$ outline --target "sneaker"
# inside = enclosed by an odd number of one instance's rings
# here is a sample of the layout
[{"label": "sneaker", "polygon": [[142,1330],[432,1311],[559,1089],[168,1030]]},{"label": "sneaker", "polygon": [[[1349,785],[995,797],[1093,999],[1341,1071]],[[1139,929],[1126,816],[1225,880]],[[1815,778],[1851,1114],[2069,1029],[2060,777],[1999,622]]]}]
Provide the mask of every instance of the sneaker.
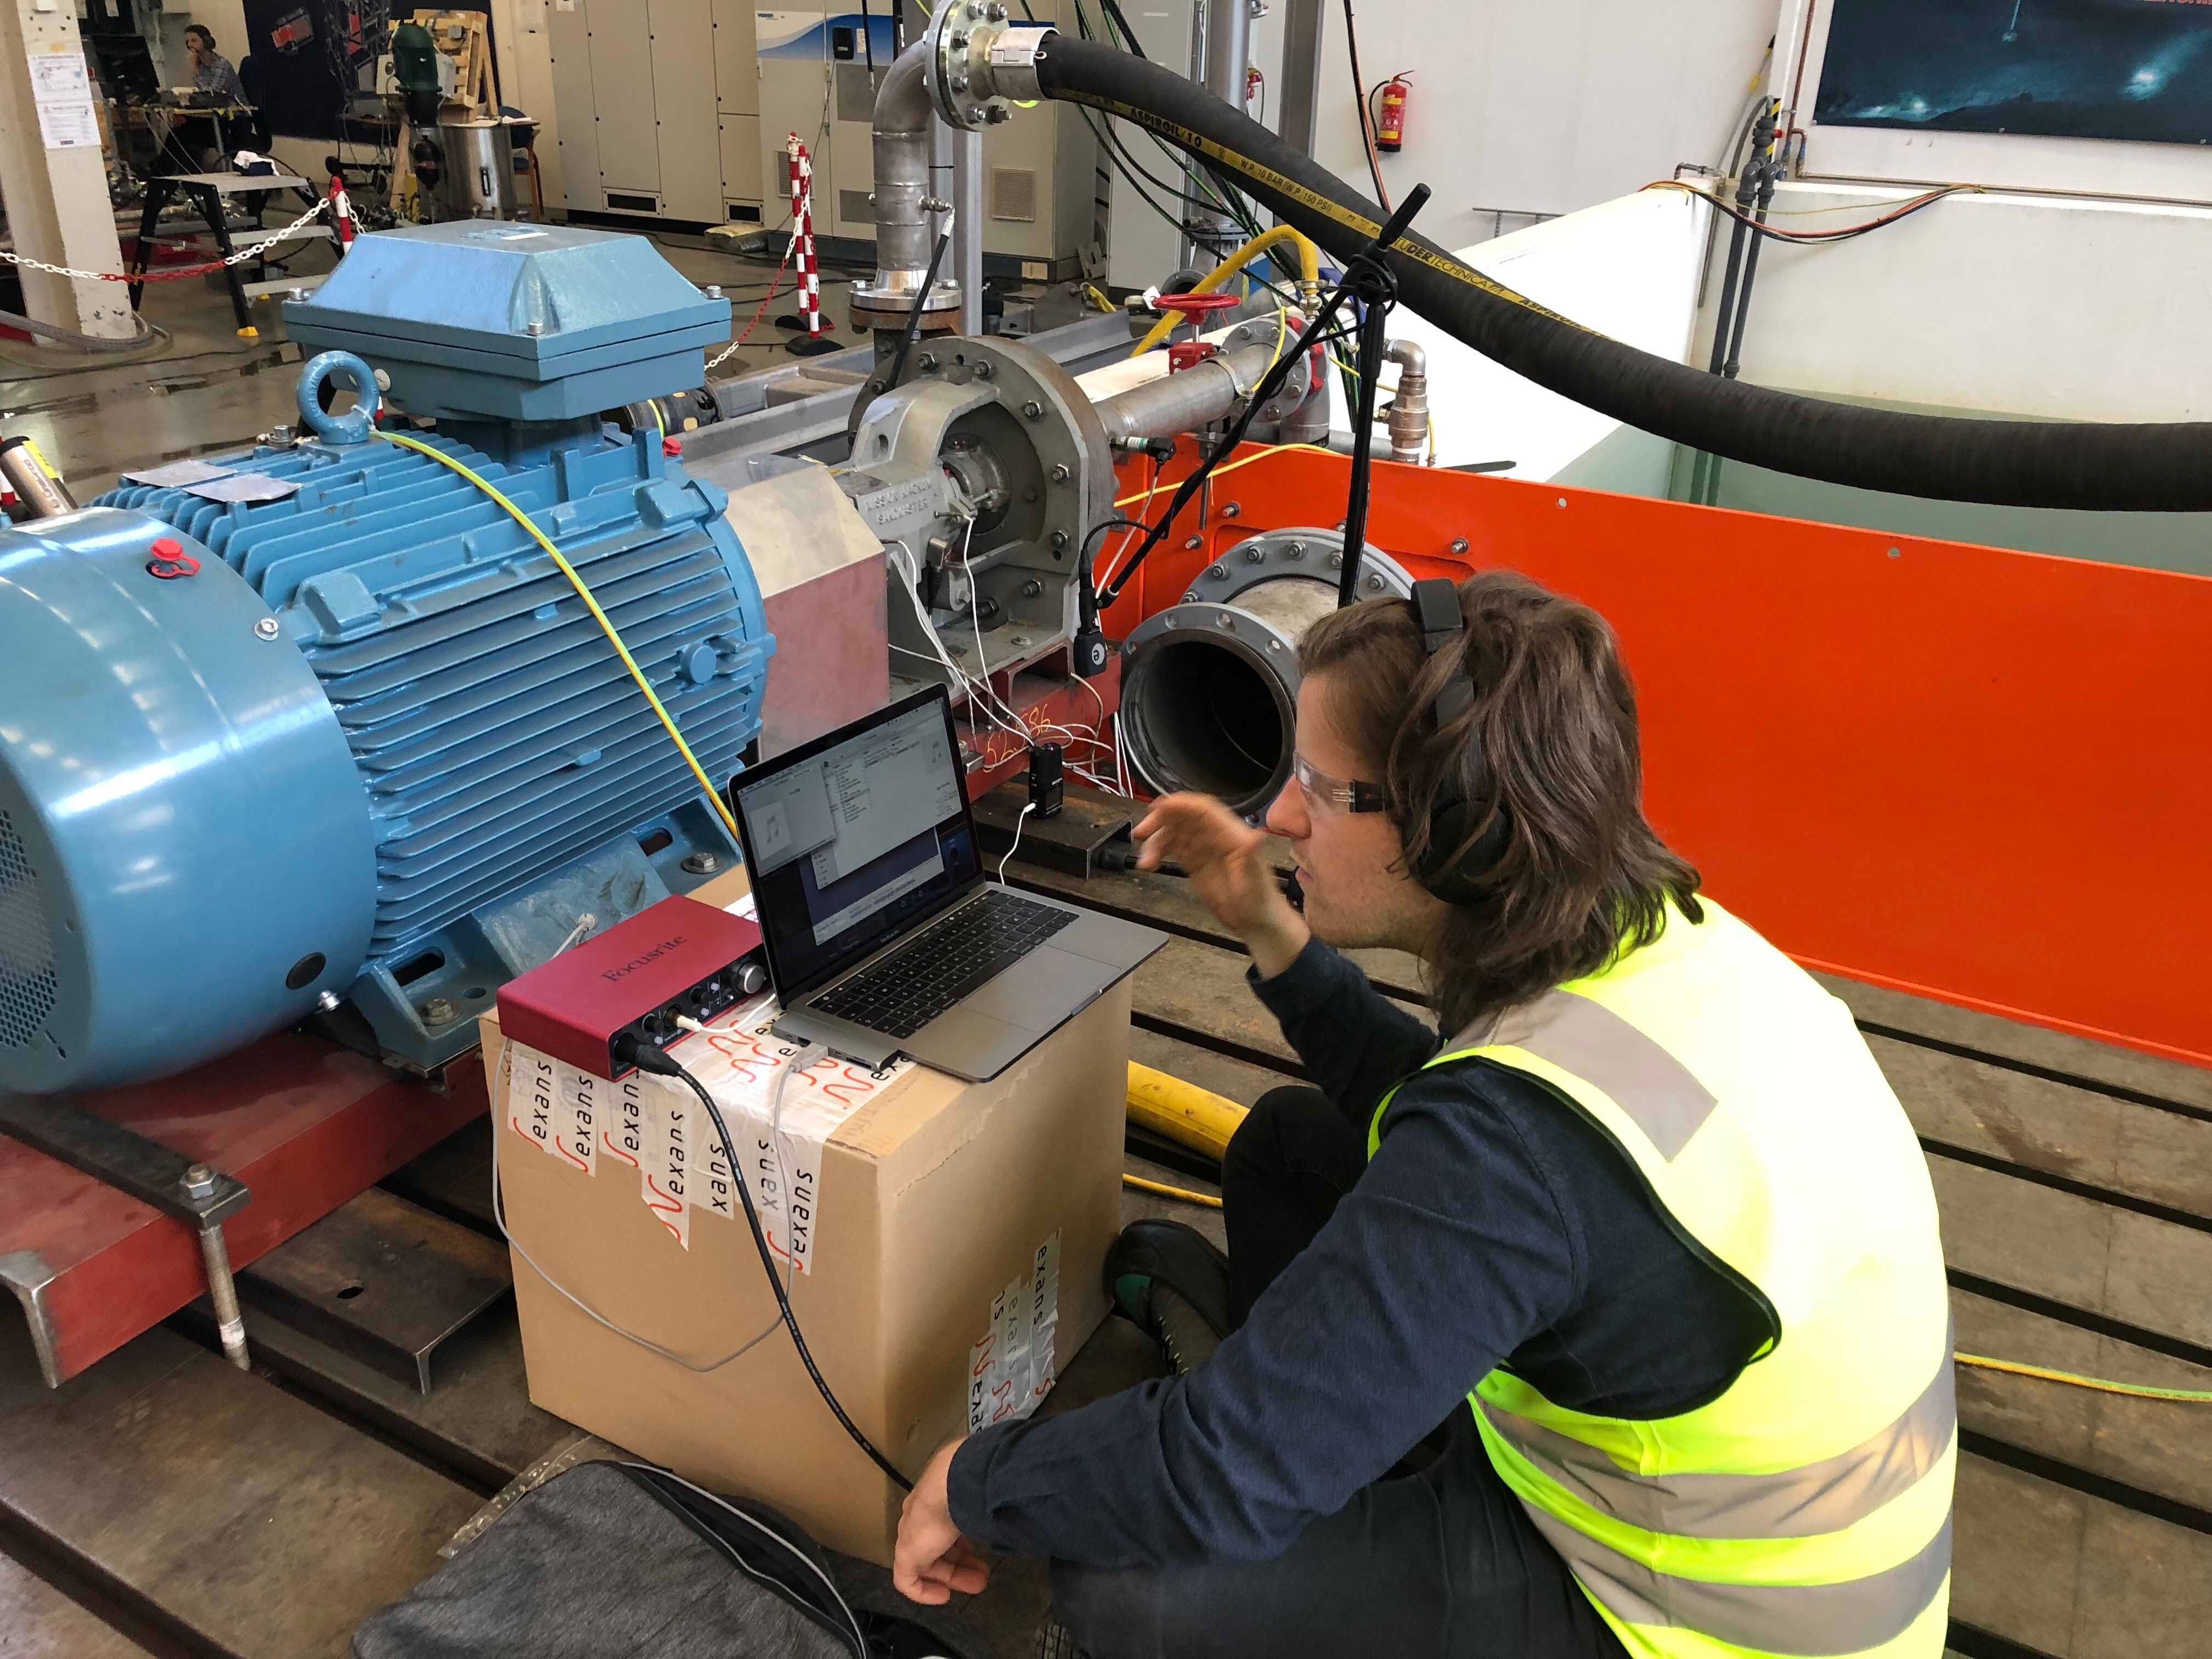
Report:
[{"label": "sneaker", "polygon": [[1105,1284],[1116,1310],[1158,1338],[1175,1337],[1192,1364],[1197,1361],[1192,1351],[1210,1336],[1207,1352],[1228,1334],[1230,1325],[1230,1263],[1225,1255],[1194,1229],[1179,1223],[1148,1218],[1126,1227],[1109,1250],[1104,1266]]}]

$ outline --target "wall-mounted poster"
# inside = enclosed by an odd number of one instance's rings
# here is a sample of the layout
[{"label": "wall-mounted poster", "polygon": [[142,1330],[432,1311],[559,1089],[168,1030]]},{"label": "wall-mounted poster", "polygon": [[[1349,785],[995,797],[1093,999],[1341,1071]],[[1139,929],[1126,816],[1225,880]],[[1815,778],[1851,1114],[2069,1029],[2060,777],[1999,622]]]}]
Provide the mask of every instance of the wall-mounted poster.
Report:
[{"label": "wall-mounted poster", "polygon": [[1819,124],[2204,144],[2212,142],[2212,4],[2204,0],[1836,0],[1814,114]]}]

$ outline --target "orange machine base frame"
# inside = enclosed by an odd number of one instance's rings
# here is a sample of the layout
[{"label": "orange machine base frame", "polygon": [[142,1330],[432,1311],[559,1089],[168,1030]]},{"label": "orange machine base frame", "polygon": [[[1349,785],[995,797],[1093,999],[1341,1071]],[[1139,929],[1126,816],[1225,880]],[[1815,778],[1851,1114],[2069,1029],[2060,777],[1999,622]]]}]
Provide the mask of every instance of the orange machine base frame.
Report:
[{"label": "orange machine base frame", "polygon": [[[1710,891],[1807,966],[2202,1066],[2212,1066],[2212,1005],[2199,969],[2212,908],[2212,579],[1383,463],[1375,466],[1369,539],[1422,577],[1509,567],[1592,605],[1618,630],[1641,698],[1649,813],[1663,836],[1700,867]],[[1245,452],[1266,456],[1218,480],[1202,516],[1194,502],[1105,618],[1116,638],[1171,604],[1223,550],[1261,530],[1342,520],[1349,461],[1310,451]],[[1124,498],[1154,483],[1151,463],[1132,459],[1121,471]],[[1153,510],[1162,513],[1188,457],[1169,464]]]}]

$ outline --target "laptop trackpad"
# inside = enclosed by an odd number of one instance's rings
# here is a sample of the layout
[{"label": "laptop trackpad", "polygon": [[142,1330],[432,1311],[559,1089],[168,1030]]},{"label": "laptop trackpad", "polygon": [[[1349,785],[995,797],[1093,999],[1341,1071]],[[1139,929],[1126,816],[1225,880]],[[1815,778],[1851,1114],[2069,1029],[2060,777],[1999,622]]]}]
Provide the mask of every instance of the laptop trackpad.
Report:
[{"label": "laptop trackpad", "polygon": [[1088,1004],[1112,978],[1111,969],[1045,944],[1024,956],[1015,964],[963,1000],[958,1006],[1034,1031],[1048,1031]]}]

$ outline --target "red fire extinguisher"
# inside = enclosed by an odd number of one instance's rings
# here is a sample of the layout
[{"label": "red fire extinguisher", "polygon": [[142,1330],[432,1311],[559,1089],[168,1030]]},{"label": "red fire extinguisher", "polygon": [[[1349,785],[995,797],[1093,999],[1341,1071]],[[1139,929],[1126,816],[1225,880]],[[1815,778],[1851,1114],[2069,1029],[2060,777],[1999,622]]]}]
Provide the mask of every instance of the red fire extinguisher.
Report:
[{"label": "red fire extinguisher", "polygon": [[1378,89],[1379,114],[1376,123],[1376,141],[1378,149],[1392,153],[1401,151],[1411,90],[1410,71],[1399,74]]}]

